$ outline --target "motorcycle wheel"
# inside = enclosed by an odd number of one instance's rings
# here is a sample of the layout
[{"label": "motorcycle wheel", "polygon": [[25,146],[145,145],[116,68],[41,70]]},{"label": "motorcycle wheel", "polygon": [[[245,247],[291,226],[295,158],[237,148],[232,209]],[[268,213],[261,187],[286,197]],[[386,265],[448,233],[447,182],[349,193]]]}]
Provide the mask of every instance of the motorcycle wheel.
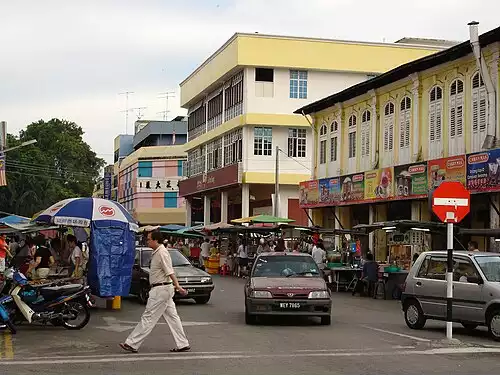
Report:
[{"label": "motorcycle wheel", "polygon": [[[90,311],[85,302],[76,301],[72,301],[67,303],[66,307],[63,310],[64,313],[69,313],[71,312],[76,313],[76,318],[72,320],[63,319],[62,323],[63,327],[69,330],[79,330],[86,326],[90,319]],[[77,324],[72,324],[71,321],[84,317],[81,323]]]},{"label": "motorcycle wheel", "polygon": [[16,334],[17,332],[17,330],[12,322],[10,320],[6,322],[5,323],[9,329],[11,333],[12,334]]}]

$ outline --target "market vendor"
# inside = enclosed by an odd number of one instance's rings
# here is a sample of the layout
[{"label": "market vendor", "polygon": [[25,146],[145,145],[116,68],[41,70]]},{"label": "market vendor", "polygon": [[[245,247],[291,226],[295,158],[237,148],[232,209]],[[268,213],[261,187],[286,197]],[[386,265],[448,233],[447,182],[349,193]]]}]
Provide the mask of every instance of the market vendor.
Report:
[{"label": "market vendor", "polygon": [[50,271],[50,267],[54,265],[55,261],[48,247],[44,245],[40,245],[36,251],[34,258],[34,262],[31,262],[28,269],[27,274],[31,273],[32,279],[46,279],[48,276]]},{"label": "market vendor", "polygon": [[70,270],[69,274],[75,277],[79,277],[83,274],[82,265],[82,251],[77,245],[77,238],[73,235],[68,235],[67,240],[70,251],[70,255],[69,259],[70,263]]}]

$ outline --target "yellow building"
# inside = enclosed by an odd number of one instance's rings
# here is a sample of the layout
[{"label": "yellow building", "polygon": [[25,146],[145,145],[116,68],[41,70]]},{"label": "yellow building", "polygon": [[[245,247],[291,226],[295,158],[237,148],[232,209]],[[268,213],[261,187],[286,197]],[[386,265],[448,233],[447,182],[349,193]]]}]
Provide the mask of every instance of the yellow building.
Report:
[{"label": "yellow building", "polygon": [[[300,183],[301,207],[311,209],[314,224],[332,228],[350,228],[355,225],[399,219],[428,220],[432,218],[427,195],[444,180],[458,180],[465,184],[472,193],[472,212],[461,225],[478,228],[499,228],[498,194],[480,194],[500,191],[500,150],[496,149],[499,126],[498,115],[498,85],[500,27],[480,36],[475,53],[469,40],[440,52],[402,65],[372,79],[358,84],[301,108],[295,112],[312,116],[315,132],[314,146],[316,150],[313,179]],[[385,259],[387,247],[381,238],[372,236],[368,244],[371,249],[375,248],[379,259]],[[477,36],[477,23],[471,26],[471,40]],[[482,249],[490,247],[483,239],[478,239]],[[438,248],[446,244],[435,240],[433,247]]]},{"label": "yellow building", "polygon": [[[311,127],[305,117],[293,113],[294,109],[352,85],[362,82],[403,63],[431,54],[443,48],[443,42],[420,40],[402,40],[395,43],[373,43],[237,33],[181,83],[181,106],[189,110],[186,179],[180,183],[180,194],[186,198],[187,226],[194,218],[205,223],[231,220],[238,217],[263,213],[272,214],[274,208],[279,216],[289,217],[304,225],[308,218],[299,207],[297,184],[310,177],[315,152]],[[273,198],[277,157],[279,164],[280,193],[278,199]]]}]

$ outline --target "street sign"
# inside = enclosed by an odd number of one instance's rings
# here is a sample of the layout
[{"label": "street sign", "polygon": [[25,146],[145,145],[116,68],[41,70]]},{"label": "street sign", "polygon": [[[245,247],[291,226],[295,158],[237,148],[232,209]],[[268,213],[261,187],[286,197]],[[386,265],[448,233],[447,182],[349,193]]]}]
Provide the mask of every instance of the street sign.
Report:
[{"label": "street sign", "polygon": [[434,190],[432,198],[432,207],[433,211],[439,219],[445,223],[457,223],[463,220],[466,215],[470,212],[470,194],[463,184],[459,182],[445,181],[440,184],[439,187]]}]

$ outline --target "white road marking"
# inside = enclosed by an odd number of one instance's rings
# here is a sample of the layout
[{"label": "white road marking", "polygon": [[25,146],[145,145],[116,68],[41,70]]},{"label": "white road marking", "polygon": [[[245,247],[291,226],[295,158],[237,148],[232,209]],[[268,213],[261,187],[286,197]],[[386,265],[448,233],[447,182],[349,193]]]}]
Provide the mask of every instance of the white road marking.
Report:
[{"label": "white road marking", "polygon": [[396,355],[453,355],[476,354],[500,354],[500,348],[491,348],[470,347],[466,348],[441,348],[422,350],[380,351],[332,352],[302,353],[290,353],[282,354],[278,353],[270,354],[259,353],[245,354],[228,354],[224,352],[220,352],[219,354],[205,355],[194,352],[182,354],[166,355],[154,355],[148,354],[144,356],[140,356],[135,354],[126,354],[97,358],[83,357],[73,358],[58,357],[61,359],[23,360],[13,360],[4,361],[0,360],[0,365],[43,365],[66,364],[79,364],[127,362],[191,361],[196,360],[216,360],[239,359],[259,359],[266,358],[273,359],[277,358],[320,357],[360,357],[385,356],[392,357]]},{"label": "white road marking", "polygon": [[368,329],[380,332],[397,336],[402,337],[408,338],[416,341],[425,342],[429,342],[432,340],[410,335],[408,335],[396,332],[386,330],[372,327],[365,325],[363,325],[363,327]]},{"label": "white road marking", "polygon": [[[136,321],[125,321],[119,320],[114,317],[104,317],[102,319],[109,325],[105,326],[97,326],[94,328],[102,329],[115,332],[123,332],[129,330],[131,330],[140,322]],[[184,327],[191,326],[204,326],[228,324],[224,322],[189,322],[185,321],[181,323]],[[168,324],[164,321],[160,321],[156,324],[161,325],[165,325]]]}]

